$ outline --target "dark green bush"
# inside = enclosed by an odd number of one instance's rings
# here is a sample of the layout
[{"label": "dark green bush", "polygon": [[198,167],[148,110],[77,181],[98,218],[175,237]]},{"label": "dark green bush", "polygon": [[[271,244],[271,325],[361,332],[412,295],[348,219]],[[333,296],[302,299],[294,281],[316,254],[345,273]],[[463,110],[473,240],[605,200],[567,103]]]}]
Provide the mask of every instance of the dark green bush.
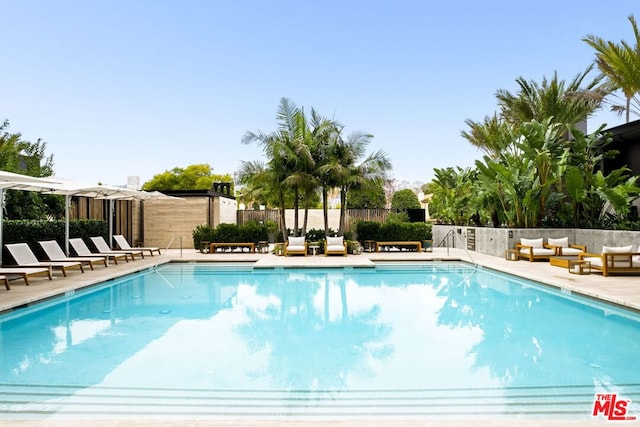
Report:
[{"label": "dark green bush", "polygon": [[260,224],[254,221],[251,221],[239,227],[242,240],[238,242],[250,242],[257,243],[261,241],[268,241],[269,237],[269,231],[268,226]]},{"label": "dark green bush", "polygon": [[223,223],[218,225],[215,229],[213,237],[212,242],[229,243],[239,242],[243,242],[242,238],[242,234],[239,226],[235,224],[229,224]]},{"label": "dark green bush", "polygon": [[363,245],[365,240],[384,241],[418,241],[431,240],[432,236],[431,230],[433,226],[429,223],[423,223],[417,222],[415,223],[392,221],[382,224],[372,221],[359,221],[356,225],[357,240]]},{"label": "dark green bush", "polygon": [[371,221],[358,221],[355,228],[358,241],[362,244],[367,240],[380,240],[379,238],[381,225],[379,222]]},{"label": "dark green bush", "polygon": [[201,224],[196,227],[192,233],[192,235],[194,242],[194,248],[199,249],[202,241],[207,241],[212,242],[214,235],[214,228],[207,224]]},{"label": "dark green bush", "polygon": [[[3,223],[3,244],[14,243],[27,243],[38,258],[44,259],[45,255],[38,243],[39,241],[56,240],[64,249],[65,233],[65,221],[61,220],[5,220]],[[69,220],[69,237],[87,239],[93,236],[100,236],[107,237],[108,231],[108,222],[101,220],[83,220]],[[3,255],[10,259],[8,252],[4,251]]]},{"label": "dark green bush", "polygon": [[250,242],[257,243],[261,241],[268,241],[269,237],[269,226],[252,221],[240,226],[241,225],[223,223],[214,228],[206,224],[198,225],[192,234],[194,241],[194,248],[199,248],[202,241],[225,243],[248,243]]}]

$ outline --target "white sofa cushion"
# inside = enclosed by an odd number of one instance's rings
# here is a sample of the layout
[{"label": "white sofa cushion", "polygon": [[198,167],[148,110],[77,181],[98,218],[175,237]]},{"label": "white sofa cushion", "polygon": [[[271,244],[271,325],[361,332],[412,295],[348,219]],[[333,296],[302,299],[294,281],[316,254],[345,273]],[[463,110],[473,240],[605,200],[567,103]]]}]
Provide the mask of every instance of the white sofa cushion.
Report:
[{"label": "white sofa cushion", "polygon": [[327,245],[326,247],[326,251],[329,252],[339,252],[344,251],[344,236],[340,236],[336,237],[327,237],[326,240]]},{"label": "white sofa cushion", "polygon": [[543,248],[543,238],[532,239],[522,238],[521,237],[520,242],[523,245],[530,246],[533,248]]},{"label": "white sofa cushion", "polygon": [[581,249],[568,247],[562,247],[562,255],[565,256],[574,256],[584,252]]},{"label": "white sofa cushion", "polygon": [[562,238],[548,238],[548,244],[554,246],[558,246],[564,248],[568,248],[569,246],[568,237],[564,237]]},{"label": "white sofa cushion", "polygon": [[305,239],[304,235],[299,237],[289,237],[288,239],[287,250],[290,251],[304,251],[305,249]]},{"label": "white sofa cushion", "polygon": [[604,246],[602,248],[602,253],[628,253],[632,252],[632,245],[627,245],[629,246],[614,246],[616,247]]},{"label": "white sofa cushion", "polygon": [[327,246],[340,246],[342,247],[344,243],[344,236],[339,236],[337,237],[326,237]]},{"label": "white sofa cushion", "polygon": [[[531,250],[534,256],[551,256],[555,255],[555,251],[554,249],[542,248],[531,248]],[[528,255],[530,254],[530,249],[528,248],[521,248],[520,253]]]}]

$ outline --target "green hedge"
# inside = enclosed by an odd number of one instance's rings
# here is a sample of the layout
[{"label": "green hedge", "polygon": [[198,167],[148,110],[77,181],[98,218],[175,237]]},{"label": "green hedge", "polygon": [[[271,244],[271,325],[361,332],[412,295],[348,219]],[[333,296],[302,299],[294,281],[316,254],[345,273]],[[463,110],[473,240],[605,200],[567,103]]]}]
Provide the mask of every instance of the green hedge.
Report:
[{"label": "green hedge", "polygon": [[225,243],[256,243],[269,240],[269,230],[267,225],[259,224],[256,222],[250,222],[243,225],[229,224],[220,224],[215,228],[205,224],[196,226],[192,234],[194,241],[194,248],[199,249],[202,241]]},{"label": "green hedge", "polygon": [[408,222],[401,222],[393,221],[382,224],[374,221],[359,221],[356,225],[356,232],[358,241],[364,245],[365,240],[382,241],[423,241],[432,239],[432,227],[431,223],[417,222],[412,223]]},{"label": "green hedge", "polygon": [[[37,241],[56,240],[64,249],[65,229],[65,221],[61,220],[5,220],[3,223],[3,244],[16,243],[27,243],[34,252],[38,258],[45,259],[45,255]],[[93,236],[101,236],[106,237],[108,233],[108,222],[101,220],[69,220],[69,237],[87,239]],[[3,251],[3,259],[7,260],[12,259],[7,251]]]}]

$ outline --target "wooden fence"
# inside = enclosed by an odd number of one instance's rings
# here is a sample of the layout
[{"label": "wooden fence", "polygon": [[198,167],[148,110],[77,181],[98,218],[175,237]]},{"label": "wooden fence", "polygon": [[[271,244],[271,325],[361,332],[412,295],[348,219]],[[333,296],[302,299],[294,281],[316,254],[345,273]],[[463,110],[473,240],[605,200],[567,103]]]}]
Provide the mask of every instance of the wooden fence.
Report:
[{"label": "wooden fence", "polygon": [[[346,231],[350,231],[359,220],[368,221],[385,222],[389,213],[396,213],[397,209],[347,209],[346,214]],[[280,215],[278,210],[237,210],[237,224],[241,225],[251,221],[262,223],[268,220],[274,221],[277,224],[279,224]],[[307,229],[324,229],[323,221],[317,218],[323,218],[322,209],[314,209],[310,211],[310,218],[314,218],[317,220],[308,222]],[[329,211],[329,221],[330,227],[336,229],[339,222],[339,210],[333,209]],[[300,209],[299,212],[300,223],[302,223],[304,214],[304,210]],[[291,228],[293,224],[288,219],[287,226]],[[287,210],[288,217],[292,210]]]}]

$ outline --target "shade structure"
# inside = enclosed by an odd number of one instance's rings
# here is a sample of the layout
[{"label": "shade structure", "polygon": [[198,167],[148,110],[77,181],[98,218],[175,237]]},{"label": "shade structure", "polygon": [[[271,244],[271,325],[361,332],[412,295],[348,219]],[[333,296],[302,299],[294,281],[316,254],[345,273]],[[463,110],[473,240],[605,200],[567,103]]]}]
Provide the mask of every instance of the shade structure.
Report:
[{"label": "shade structure", "polygon": [[113,225],[112,220],[114,208],[113,203],[114,200],[138,200],[161,199],[180,199],[176,197],[169,196],[157,191],[149,192],[106,185],[96,185],[83,183],[56,177],[52,177],[46,182],[26,182],[15,188],[28,191],[38,191],[45,194],[56,194],[65,196],[65,238],[64,249],[67,256],[69,255],[69,217],[71,196],[78,196],[109,200],[109,245],[112,246]]},{"label": "shade structure", "polygon": [[40,186],[41,185],[52,185],[55,181],[51,179],[34,177],[0,170],[0,266],[2,263],[3,232],[4,198],[4,189],[21,189],[34,185]]},{"label": "shade structure", "polygon": [[111,248],[113,240],[113,231],[112,220],[114,212],[114,200],[138,200],[142,201],[154,199],[163,199],[184,200],[182,198],[166,195],[158,191],[153,191],[149,192],[145,191],[128,189],[122,188],[120,193],[103,196],[98,196],[97,198],[105,199],[109,200],[109,227],[108,234],[109,239],[108,243]]}]

